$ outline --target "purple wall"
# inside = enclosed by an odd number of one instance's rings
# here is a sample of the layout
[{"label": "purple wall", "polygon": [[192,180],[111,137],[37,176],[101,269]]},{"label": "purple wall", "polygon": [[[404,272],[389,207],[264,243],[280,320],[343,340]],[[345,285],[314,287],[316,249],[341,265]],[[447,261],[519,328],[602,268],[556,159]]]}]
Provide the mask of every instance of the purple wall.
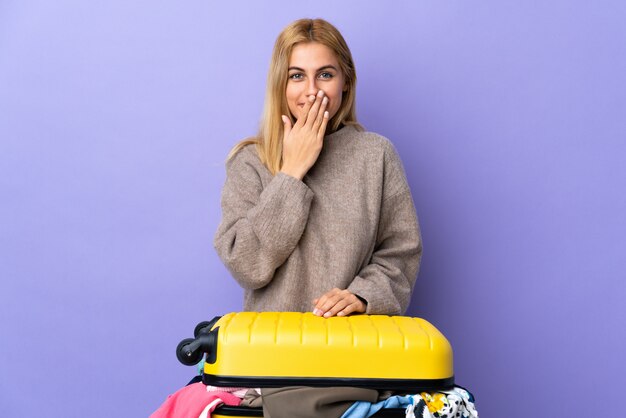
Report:
[{"label": "purple wall", "polygon": [[219,219],[219,196],[224,177],[223,160],[235,141],[255,132],[262,105],[265,78],[273,40],[284,25],[299,17],[325,17],[341,29],[353,51],[359,76],[358,113],[363,125],[392,139],[405,164],[423,230],[425,254],[410,313],[429,319],[447,335],[454,346],[457,381],[475,392],[482,417],[572,416],[617,415],[625,368],[626,266],[626,47],[626,3],[620,0],[594,2],[419,1],[394,3],[353,1],[297,4],[282,2],[31,1],[3,0],[0,11],[0,416],[145,417],[190,377],[192,370],[177,363],[173,350],[180,339],[190,335],[197,321],[241,308],[241,292],[220,263],[211,245]]}]

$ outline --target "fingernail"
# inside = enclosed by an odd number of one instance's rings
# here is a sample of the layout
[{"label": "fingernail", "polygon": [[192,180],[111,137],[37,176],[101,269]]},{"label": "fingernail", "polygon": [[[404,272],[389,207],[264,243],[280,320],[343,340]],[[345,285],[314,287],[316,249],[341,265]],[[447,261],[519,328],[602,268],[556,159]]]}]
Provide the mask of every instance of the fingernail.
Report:
[{"label": "fingernail", "polygon": [[329,117],[329,112],[327,111],[324,112],[324,117],[327,118]]},{"label": "fingernail", "polygon": [[323,312],[320,310],[316,308],[313,310],[313,314],[319,316],[321,316]]},{"label": "fingernail", "polygon": [[322,101],[323,104],[326,104],[328,102],[328,98],[326,97],[324,97]]},{"label": "fingernail", "polygon": [[331,312],[326,312],[323,316],[326,318],[330,317],[331,316]]},{"label": "fingernail", "polygon": [[287,122],[287,117],[284,115],[282,115],[281,118],[284,124],[285,123]]},{"label": "fingernail", "polygon": [[324,94],[323,90],[319,90],[317,94],[318,97],[323,97],[324,95]]},{"label": "fingernail", "polygon": [[309,96],[309,101],[313,102],[315,100],[315,96],[314,95],[310,95],[312,96]]}]

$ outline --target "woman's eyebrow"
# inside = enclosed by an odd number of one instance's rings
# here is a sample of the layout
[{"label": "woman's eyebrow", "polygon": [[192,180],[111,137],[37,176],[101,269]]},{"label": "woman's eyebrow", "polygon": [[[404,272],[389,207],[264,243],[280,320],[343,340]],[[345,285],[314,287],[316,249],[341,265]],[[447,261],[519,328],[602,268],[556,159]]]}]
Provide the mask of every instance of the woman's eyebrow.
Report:
[{"label": "woman's eyebrow", "polygon": [[[331,65],[325,65],[316,70],[316,72],[322,71],[323,70],[332,69],[336,71],[337,71],[337,68],[335,66]],[[298,71],[305,72],[305,70],[299,67],[292,66],[288,68],[288,71],[294,70]]]}]

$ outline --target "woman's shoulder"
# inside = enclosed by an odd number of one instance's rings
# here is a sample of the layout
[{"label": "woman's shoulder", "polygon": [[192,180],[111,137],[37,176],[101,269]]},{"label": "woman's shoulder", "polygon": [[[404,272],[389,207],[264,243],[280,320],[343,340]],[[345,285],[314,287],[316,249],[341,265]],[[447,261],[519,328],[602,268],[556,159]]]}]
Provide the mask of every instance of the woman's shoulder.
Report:
[{"label": "woman's shoulder", "polygon": [[360,126],[348,126],[343,129],[347,129],[347,136],[351,139],[353,144],[359,148],[365,151],[388,154],[388,153],[395,154],[395,148],[390,139],[383,135],[376,132],[366,130]]},{"label": "woman's shoulder", "polygon": [[228,176],[242,176],[246,177],[251,176],[258,176],[262,177],[267,175],[269,172],[265,165],[261,161],[254,138],[241,141],[231,151],[226,161],[226,171]]},{"label": "woman's shoulder", "polygon": [[250,138],[246,138],[241,141],[233,148],[229,154],[227,162],[229,164],[237,164],[256,163],[256,162],[260,163],[260,161],[257,149],[257,143],[254,137]]}]

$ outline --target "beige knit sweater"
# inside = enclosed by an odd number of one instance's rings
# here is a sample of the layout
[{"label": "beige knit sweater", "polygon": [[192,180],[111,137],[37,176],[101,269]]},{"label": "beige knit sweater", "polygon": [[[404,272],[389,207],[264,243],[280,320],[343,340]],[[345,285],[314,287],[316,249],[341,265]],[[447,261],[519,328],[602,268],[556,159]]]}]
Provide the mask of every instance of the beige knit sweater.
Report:
[{"label": "beige knit sweater", "polygon": [[222,195],[222,219],[215,236],[214,245],[220,257],[235,279],[245,290],[244,311],[312,311],[312,301],[333,288],[347,289],[367,300],[367,314],[405,314],[419,267],[422,249],[420,233],[412,198],[401,162],[392,144],[385,138],[374,133],[357,131],[354,127],[347,126],[325,137],[323,148],[315,164],[301,181],[282,172],[273,176],[260,161],[254,145],[247,145],[226,164],[227,176]]}]

